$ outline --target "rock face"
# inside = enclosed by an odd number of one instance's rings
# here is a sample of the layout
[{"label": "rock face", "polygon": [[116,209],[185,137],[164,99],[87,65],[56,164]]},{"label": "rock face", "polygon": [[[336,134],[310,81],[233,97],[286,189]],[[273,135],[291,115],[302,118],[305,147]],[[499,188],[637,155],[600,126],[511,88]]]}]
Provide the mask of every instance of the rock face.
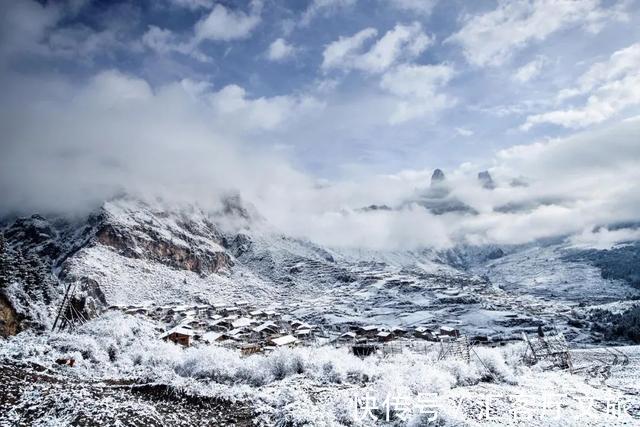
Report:
[{"label": "rock face", "polygon": [[446,178],[444,172],[440,169],[435,169],[431,177],[431,182],[430,182],[432,187],[442,184],[445,180]]},{"label": "rock face", "polygon": [[10,303],[7,298],[0,294],[0,337],[6,337],[11,335],[15,335],[20,329],[19,319],[17,314],[15,310]]},{"label": "rock face", "polygon": [[483,188],[486,189],[491,190],[495,189],[495,184],[489,172],[487,171],[482,171],[478,173],[478,180]]}]

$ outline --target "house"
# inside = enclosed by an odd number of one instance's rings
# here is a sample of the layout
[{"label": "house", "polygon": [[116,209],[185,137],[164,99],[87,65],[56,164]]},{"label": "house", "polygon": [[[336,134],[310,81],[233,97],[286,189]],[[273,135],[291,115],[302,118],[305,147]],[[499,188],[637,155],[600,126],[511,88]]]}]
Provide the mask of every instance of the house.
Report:
[{"label": "house", "polygon": [[297,338],[291,335],[286,335],[281,337],[273,338],[272,338],[268,341],[272,344],[278,347],[282,347],[286,346],[290,347],[294,346],[298,342]]},{"label": "house", "polygon": [[368,337],[375,337],[378,332],[378,327],[374,325],[367,325],[365,326],[361,326],[357,329],[359,334]]},{"label": "house", "polygon": [[397,326],[391,329],[392,334],[396,336],[403,336],[407,334],[407,329],[403,327]]},{"label": "house", "polygon": [[236,319],[222,318],[212,322],[208,325],[208,329],[214,331],[224,331],[228,330],[233,329],[233,321]]},{"label": "house", "polygon": [[459,330],[452,327],[445,326],[441,326],[439,331],[440,335],[444,335],[456,338],[460,336],[460,334]]},{"label": "house", "polygon": [[394,335],[391,332],[387,331],[381,331],[376,334],[376,338],[380,341],[382,342],[386,342],[390,341],[394,339]]},{"label": "house", "polygon": [[264,317],[268,319],[273,319],[279,316],[275,310],[265,310],[264,313]]},{"label": "house", "polygon": [[355,341],[356,337],[356,333],[354,332],[348,332],[341,334],[338,338],[338,342],[348,342]]},{"label": "house", "polygon": [[239,327],[226,332],[226,335],[230,337],[232,339],[239,339],[246,335],[247,330],[243,327]]},{"label": "house", "polygon": [[436,335],[432,329],[422,326],[420,326],[414,329],[414,336],[418,338],[429,340],[436,340]]},{"label": "house", "polygon": [[204,334],[203,333],[202,340],[205,342],[212,344],[217,342],[221,342],[226,340],[230,337],[224,333],[208,332]]},{"label": "house", "polygon": [[297,329],[294,334],[297,338],[303,339],[310,338],[312,335],[312,331],[309,329]]},{"label": "house", "polygon": [[160,338],[166,341],[170,341],[185,347],[190,347],[192,339],[194,335],[194,331],[188,326],[179,325],[169,330],[163,334]]},{"label": "house", "polygon": [[254,310],[250,312],[249,311],[249,315],[254,318],[262,318],[266,317],[264,312],[261,310]]},{"label": "house", "polygon": [[290,322],[290,324],[291,328],[295,330],[296,329],[300,326],[305,324],[302,321],[298,320],[294,320]]},{"label": "house", "polygon": [[275,323],[271,322],[266,322],[252,329],[252,331],[260,335],[261,336],[272,335],[278,333],[279,329],[277,325]]},{"label": "house", "polygon": [[220,310],[221,314],[226,315],[224,316],[237,315],[240,313],[240,309],[236,307],[226,307]]}]

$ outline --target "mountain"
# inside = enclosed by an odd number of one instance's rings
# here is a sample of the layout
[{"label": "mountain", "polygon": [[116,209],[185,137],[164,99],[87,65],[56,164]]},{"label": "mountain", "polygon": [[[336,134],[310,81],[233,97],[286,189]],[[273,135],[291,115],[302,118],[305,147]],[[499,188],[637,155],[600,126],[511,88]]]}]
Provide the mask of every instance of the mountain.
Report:
[{"label": "mountain", "polygon": [[249,301],[260,307],[278,307],[290,315],[331,328],[356,323],[370,323],[390,325],[455,324],[468,333],[508,338],[541,326],[562,328],[570,339],[589,341],[595,339],[589,330],[572,326],[573,320],[588,318],[589,310],[640,296],[640,291],[592,262],[593,256],[578,258],[564,239],[508,247],[488,246],[460,246],[444,251],[428,250],[377,250],[330,248],[277,232],[238,198],[226,198],[217,211],[206,211],[195,206],[174,207],[123,197],[108,201],[84,218],[47,218],[37,215],[13,220],[4,227],[4,253],[41,261],[23,271],[40,273],[18,274],[13,271],[0,292],[5,334],[29,327],[50,328],[66,289],[73,284],[71,315],[94,317],[110,305],[180,304]]}]

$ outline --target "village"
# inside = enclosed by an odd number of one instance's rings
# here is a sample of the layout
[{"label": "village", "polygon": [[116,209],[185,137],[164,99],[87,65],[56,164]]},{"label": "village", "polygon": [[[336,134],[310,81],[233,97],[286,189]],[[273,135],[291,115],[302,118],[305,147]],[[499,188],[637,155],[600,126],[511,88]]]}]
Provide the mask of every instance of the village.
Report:
[{"label": "village", "polygon": [[[458,329],[450,326],[421,325],[408,327],[404,326],[391,327],[376,325],[351,324],[333,325],[329,328],[304,322],[276,308],[261,309],[245,301],[238,301],[232,304],[223,303],[191,305],[165,305],[159,306],[113,305],[108,310],[117,310],[127,314],[145,316],[166,327],[159,330],[159,339],[172,342],[183,347],[207,345],[217,345],[239,350],[244,355],[269,352],[280,347],[333,345],[350,347],[356,355],[368,355],[378,350],[394,352],[401,351],[402,347],[417,348],[425,348],[430,343],[454,342],[463,338]],[[490,343],[490,337],[474,337],[474,342]]]}]

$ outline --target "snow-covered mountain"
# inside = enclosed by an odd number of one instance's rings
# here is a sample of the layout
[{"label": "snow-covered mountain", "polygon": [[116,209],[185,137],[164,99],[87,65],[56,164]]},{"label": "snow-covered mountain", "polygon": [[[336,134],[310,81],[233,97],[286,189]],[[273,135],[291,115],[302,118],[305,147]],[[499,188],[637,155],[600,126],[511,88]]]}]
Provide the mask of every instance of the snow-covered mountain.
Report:
[{"label": "snow-covered mountain", "polygon": [[74,308],[90,318],[111,305],[249,301],[264,307],[282,307],[292,315],[321,324],[373,323],[386,325],[455,324],[470,334],[483,334],[506,338],[539,326],[564,328],[569,338],[588,340],[596,338],[581,323],[591,308],[609,304],[621,304],[640,295],[640,291],[622,277],[603,277],[601,268],[593,263],[594,255],[581,256],[561,239],[516,247],[459,247],[440,252],[429,249],[384,251],[326,248],[308,241],[287,236],[270,229],[258,215],[235,198],[226,199],[218,211],[205,211],[194,206],[170,208],[160,202],[149,203],[123,196],[105,203],[85,218],[46,218],[36,215],[11,221],[4,229],[7,251],[26,259],[37,258],[56,278],[43,285],[45,292],[33,292],[41,284],[25,282],[14,274],[3,290],[4,323],[40,323],[48,326],[67,286],[74,284]]}]

